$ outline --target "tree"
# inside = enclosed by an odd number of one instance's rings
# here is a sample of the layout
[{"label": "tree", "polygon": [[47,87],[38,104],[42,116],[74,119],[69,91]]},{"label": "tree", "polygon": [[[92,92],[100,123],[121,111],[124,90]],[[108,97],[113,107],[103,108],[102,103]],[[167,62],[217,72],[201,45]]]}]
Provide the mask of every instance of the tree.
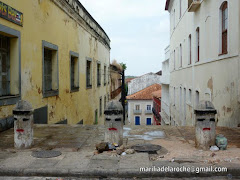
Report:
[{"label": "tree", "polygon": [[123,70],[126,70],[127,68],[126,64],[124,63],[120,63],[121,67],[122,65]]}]

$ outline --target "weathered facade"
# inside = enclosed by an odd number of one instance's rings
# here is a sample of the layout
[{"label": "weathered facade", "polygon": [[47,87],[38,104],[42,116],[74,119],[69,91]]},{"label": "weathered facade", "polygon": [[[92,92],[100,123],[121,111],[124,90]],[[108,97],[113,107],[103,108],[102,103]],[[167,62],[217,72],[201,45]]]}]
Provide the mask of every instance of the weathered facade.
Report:
[{"label": "weathered facade", "polygon": [[194,109],[201,100],[207,100],[212,102],[217,111],[217,126],[237,127],[240,123],[240,71],[239,55],[240,49],[240,38],[239,34],[240,26],[240,1],[220,0],[213,0],[209,1],[205,0],[198,1],[188,0],[166,0],[166,9],[170,14],[170,59],[169,63],[170,67],[170,98],[171,124],[178,125],[195,125],[195,120]]},{"label": "weathered facade", "polygon": [[161,85],[157,84],[154,84],[138,92],[131,95],[127,96],[128,106],[128,124],[133,125],[152,125],[154,124],[153,117],[153,113],[152,109],[153,105],[153,96],[152,94],[153,92],[161,90]]},{"label": "weathered facade", "polygon": [[161,113],[160,111],[161,117],[161,121],[162,119],[161,125],[170,125],[170,96],[169,89],[170,79],[169,62],[169,58],[170,54],[169,53],[170,47],[168,46],[165,50],[165,58],[163,62],[162,63],[162,71],[161,84],[162,88],[161,105]]},{"label": "weathered facade", "polygon": [[156,74],[157,73],[149,73],[144,75],[143,75],[139,77],[132,79],[128,84],[128,95],[134,94],[135,93],[145,88],[154,84],[160,84],[161,82],[161,76]]},{"label": "weathered facade", "polygon": [[120,64],[119,65],[116,61],[112,61],[114,62],[110,64],[110,72],[111,84],[110,88],[111,92],[111,99],[120,100],[121,96],[122,88],[122,80],[121,82],[122,77],[121,72],[122,74],[122,68]]},{"label": "weathered facade", "polygon": [[[0,37],[1,41],[0,60],[1,64],[0,81],[0,129],[6,127],[6,121],[10,122],[12,119],[12,111],[14,106],[18,100],[22,99],[30,102],[35,110],[34,115],[35,123],[66,123],[71,124],[84,123],[82,124],[104,123],[103,114],[104,99],[109,96],[110,90],[109,76],[110,52],[110,40],[107,35],[101,27],[92,17],[81,4],[78,0],[27,0],[23,2],[16,0],[3,0],[0,3],[0,13],[2,18],[0,18]],[[102,76],[100,83],[97,80],[97,76]],[[8,12],[8,18],[3,17]],[[96,72],[100,66],[100,73]]]}]

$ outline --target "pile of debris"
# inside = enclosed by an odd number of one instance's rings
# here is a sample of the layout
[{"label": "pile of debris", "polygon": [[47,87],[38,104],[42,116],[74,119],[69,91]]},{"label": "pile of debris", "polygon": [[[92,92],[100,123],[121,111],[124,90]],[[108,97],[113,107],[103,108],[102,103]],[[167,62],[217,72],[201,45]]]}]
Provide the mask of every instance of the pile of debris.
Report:
[{"label": "pile of debris", "polygon": [[123,145],[119,146],[118,144],[114,143],[113,144],[111,143],[106,142],[102,142],[96,145],[96,150],[97,150],[96,154],[103,153],[105,151],[110,151],[117,152],[115,153],[119,155],[134,154],[135,152],[135,150],[130,148],[127,148]]}]

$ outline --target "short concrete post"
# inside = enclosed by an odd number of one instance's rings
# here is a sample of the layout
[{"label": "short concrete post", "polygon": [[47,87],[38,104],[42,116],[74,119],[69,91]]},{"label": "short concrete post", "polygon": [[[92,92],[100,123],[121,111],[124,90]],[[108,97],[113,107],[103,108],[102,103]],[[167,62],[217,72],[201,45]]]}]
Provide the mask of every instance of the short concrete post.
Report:
[{"label": "short concrete post", "polygon": [[196,148],[205,150],[209,150],[210,147],[214,145],[215,145],[216,131],[216,129],[215,116],[217,112],[213,105],[210,101],[201,101],[195,110],[196,117],[196,121],[195,132],[196,138],[195,140]]},{"label": "short concrete post", "polygon": [[17,106],[13,109],[14,121],[14,144],[15,148],[30,148],[33,144],[33,109],[31,105],[31,104],[26,101],[21,100],[15,105]]},{"label": "short concrete post", "polygon": [[107,104],[106,109],[104,112],[105,116],[105,142],[112,143],[117,143],[120,147],[123,143],[123,108],[120,102],[116,101],[111,101]]}]

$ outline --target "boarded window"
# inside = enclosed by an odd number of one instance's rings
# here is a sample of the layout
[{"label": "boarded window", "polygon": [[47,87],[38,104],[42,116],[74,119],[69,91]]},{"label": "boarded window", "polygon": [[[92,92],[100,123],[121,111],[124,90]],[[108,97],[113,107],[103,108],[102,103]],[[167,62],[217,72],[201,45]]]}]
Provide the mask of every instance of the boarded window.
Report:
[{"label": "boarded window", "polygon": [[228,26],[228,6],[227,2],[224,2],[222,5],[221,11],[222,13],[222,54],[226,54],[227,52],[228,40],[227,42]]},{"label": "boarded window", "polygon": [[0,96],[5,96],[10,95],[10,60],[9,56],[10,50],[10,40],[8,37],[0,35]]}]

